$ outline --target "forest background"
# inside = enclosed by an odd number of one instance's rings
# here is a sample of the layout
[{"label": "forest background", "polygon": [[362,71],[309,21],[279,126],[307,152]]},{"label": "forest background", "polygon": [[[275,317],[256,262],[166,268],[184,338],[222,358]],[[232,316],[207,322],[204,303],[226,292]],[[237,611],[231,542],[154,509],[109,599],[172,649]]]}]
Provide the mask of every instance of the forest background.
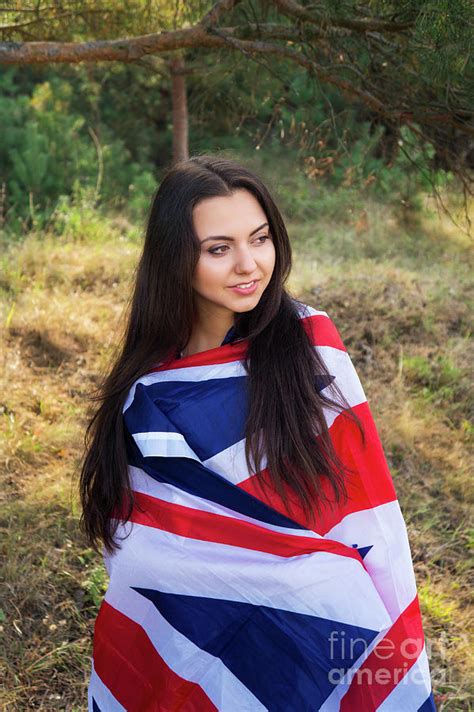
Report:
[{"label": "forest background", "polygon": [[[472,258],[470,173],[474,165],[472,45],[473,12],[469,3],[459,2],[251,2],[134,2],[128,4],[12,2],[0,7],[0,229],[0,327],[3,346],[0,385],[3,558],[7,592],[0,609],[5,672],[4,709],[84,710],[93,625],[108,580],[101,560],[80,535],[77,477],[91,392],[107,369],[122,326],[150,201],[164,171],[173,161],[194,153],[215,152],[244,161],[265,179],[283,212],[295,254],[289,289],[306,303],[327,311],[337,324],[361,378],[379,430],[408,529],[438,710],[471,709],[473,656],[469,626],[472,621],[472,479],[468,470],[472,455]],[[191,36],[194,26],[206,27],[206,35]],[[243,33],[222,28],[245,24]],[[129,43],[147,32],[147,42]]]}]

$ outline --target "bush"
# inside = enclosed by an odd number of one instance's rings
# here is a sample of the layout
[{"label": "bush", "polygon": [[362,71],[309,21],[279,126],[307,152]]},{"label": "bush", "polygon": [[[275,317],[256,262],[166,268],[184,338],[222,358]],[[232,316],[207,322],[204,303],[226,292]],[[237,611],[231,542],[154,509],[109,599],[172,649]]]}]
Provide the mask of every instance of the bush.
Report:
[{"label": "bush", "polygon": [[68,197],[77,205],[79,195],[86,196],[92,207],[99,204],[111,208],[120,208],[127,204],[130,190],[130,214],[136,218],[143,210],[142,192],[146,199],[155,183],[150,167],[132,161],[130,152],[121,138],[115,138],[107,126],[101,127],[100,138],[88,124],[85,117],[71,111],[72,86],[57,76],[34,86],[30,96],[4,96],[0,98],[0,123],[6,128],[0,150],[0,168],[5,180],[6,204],[4,208],[4,222],[7,233],[19,235],[31,229],[43,230],[62,213]]}]

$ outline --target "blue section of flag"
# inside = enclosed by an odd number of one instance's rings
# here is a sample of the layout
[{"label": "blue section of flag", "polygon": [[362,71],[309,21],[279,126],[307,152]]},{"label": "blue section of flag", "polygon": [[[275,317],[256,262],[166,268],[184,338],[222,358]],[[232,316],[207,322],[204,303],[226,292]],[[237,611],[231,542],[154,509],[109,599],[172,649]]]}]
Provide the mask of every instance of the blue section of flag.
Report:
[{"label": "blue section of flag", "polygon": [[437,712],[437,709],[435,704],[434,697],[433,693],[431,693],[429,697],[426,700],[421,707],[418,708],[417,712]]},{"label": "blue section of flag", "polygon": [[221,345],[224,345],[230,343],[236,339],[240,337],[234,325],[228,330],[228,331]]},{"label": "blue section of flag", "polygon": [[227,600],[167,593],[156,590],[132,587],[136,591],[152,601],[163,617],[177,630],[201,649],[222,660],[225,665],[255,696],[271,712],[312,711],[319,709],[346,672],[376,637],[378,632],[328,619],[265,606]]},{"label": "blue section of flag", "polygon": [[200,382],[180,381],[164,381],[146,386],[139,384],[136,390],[134,402],[125,413],[127,425],[132,433],[154,430],[179,432],[184,435],[187,443],[198,456],[200,460],[206,460],[243,439],[247,412],[246,376],[223,379],[212,379]]},{"label": "blue section of flag", "polygon": [[327,387],[331,383],[335,380],[335,376],[331,375],[328,376],[324,375],[317,375],[315,378],[315,386],[317,391],[320,392]]},{"label": "blue section of flag", "polygon": [[357,549],[362,558],[364,558],[373,546],[374,545],[370,545],[363,547],[358,547],[357,544],[353,544],[352,547]]},{"label": "blue section of flag", "polygon": [[[242,440],[245,436],[245,424],[248,411],[247,376],[240,376],[223,379],[211,379],[199,382],[181,381],[164,381],[148,385],[138,384],[133,402],[124,414],[127,427],[132,434],[153,430],[159,432],[170,432],[183,434],[187,443],[203,462]],[[317,376],[314,384],[319,392],[334,380],[333,376]]]},{"label": "blue section of flag", "polygon": [[94,698],[92,698],[92,712],[101,712],[100,708]]}]

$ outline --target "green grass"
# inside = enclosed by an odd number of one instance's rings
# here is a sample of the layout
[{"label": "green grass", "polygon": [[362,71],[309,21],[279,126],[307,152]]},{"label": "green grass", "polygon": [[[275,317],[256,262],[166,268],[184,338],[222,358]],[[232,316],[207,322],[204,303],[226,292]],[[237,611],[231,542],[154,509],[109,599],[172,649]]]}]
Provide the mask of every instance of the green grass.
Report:
[{"label": "green grass", "polygon": [[[472,404],[469,386],[472,351],[472,280],[468,269],[470,242],[427,202],[422,213],[402,222],[393,207],[378,203],[353,188],[337,191],[308,183],[300,173],[282,165],[277,178],[272,165],[255,162],[271,178],[285,212],[294,249],[294,268],[288,287],[305,301],[327,311],[335,321],[355,363],[377,423],[408,528],[439,711],[469,710],[473,645],[467,631],[473,613],[467,575],[472,566],[472,479],[469,471],[473,443]],[[120,216],[111,217],[67,203],[48,234],[30,234],[9,249],[3,258],[0,285],[0,321],[5,350],[0,402],[0,448],[5,500],[2,509],[4,569],[7,591],[1,611],[6,673],[4,699],[5,709],[84,710],[94,620],[108,580],[101,559],[89,547],[78,531],[77,471],[86,421],[87,395],[109,361],[122,318],[140,248],[140,228]]]}]

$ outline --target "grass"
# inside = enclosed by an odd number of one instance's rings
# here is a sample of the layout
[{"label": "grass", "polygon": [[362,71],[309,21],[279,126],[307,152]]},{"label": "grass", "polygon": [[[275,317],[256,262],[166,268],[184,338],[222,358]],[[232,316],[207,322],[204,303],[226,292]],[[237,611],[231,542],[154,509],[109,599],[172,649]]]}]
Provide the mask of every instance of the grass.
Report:
[{"label": "grass", "polygon": [[[294,269],[288,287],[305,301],[326,310],[336,322],[358,370],[378,427],[408,528],[419,591],[434,687],[439,711],[469,710],[473,656],[469,627],[473,615],[468,574],[472,567],[473,530],[469,523],[473,492],[469,469],[473,436],[469,367],[472,362],[472,284],[468,270],[469,240],[427,204],[423,213],[401,223],[395,211],[351,192],[330,195],[316,187],[301,191],[305,210],[305,221],[291,213],[288,225],[294,248]],[[122,319],[140,247],[137,228],[122,217],[93,219],[87,211],[88,230],[80,214],[64,215],[61,230],[46,235],[32,234],[8,250],[3,258],[0,286],[0,321],[4,345],[0,408],[0,444],[4,499],[2,508],[6,593],[0,616],[4,640],[5,670],[4,707],[9,710],[85,710],[94,619],[108,580],[100,558],[88,546],[78,531],[77,473],[86,421],[87,395],[107,367]]]}]

